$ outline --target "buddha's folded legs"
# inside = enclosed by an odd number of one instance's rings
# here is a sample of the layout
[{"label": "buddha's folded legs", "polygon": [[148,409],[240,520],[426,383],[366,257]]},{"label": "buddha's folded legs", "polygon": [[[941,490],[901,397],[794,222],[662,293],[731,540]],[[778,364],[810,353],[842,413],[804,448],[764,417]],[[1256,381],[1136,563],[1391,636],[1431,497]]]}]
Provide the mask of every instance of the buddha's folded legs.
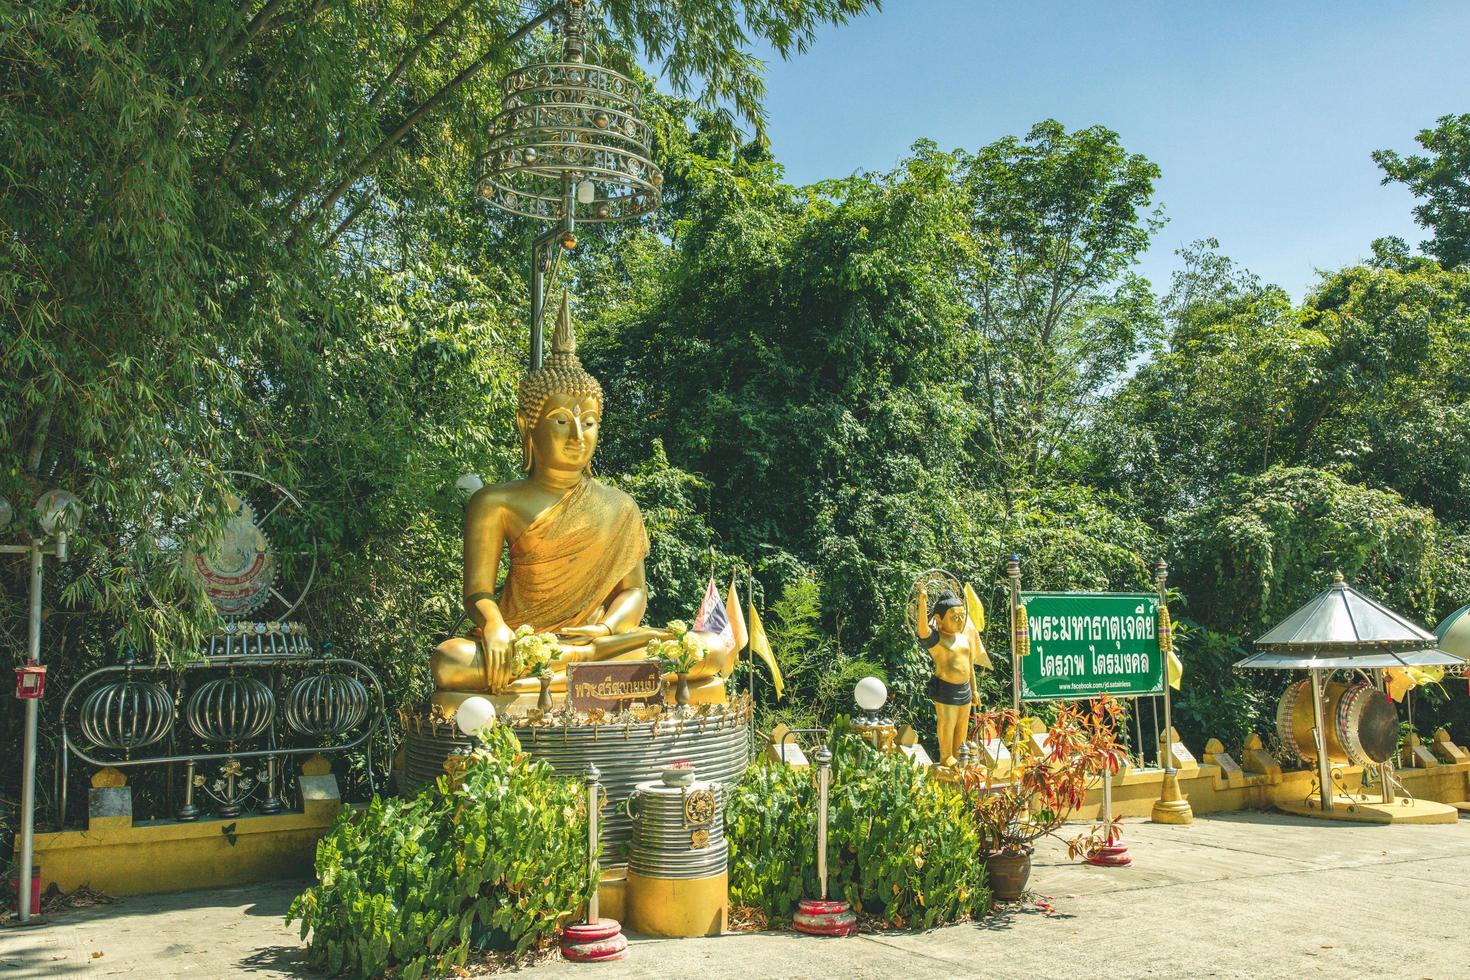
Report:
[{"label": "buddha's folded legs", "polygon": [[[565,639],[561,641],[562,655],[550,662],[551,680],[550,691],[565,693],[567,669],[573,663],[644,659],[651,640],[668,637],[666,631],[643,627],[625,633],[602,637]],[[475,638],[453,637],[440,644],[431,656],[431,671],[438,692],[488,693],[483,652]],[[709,686],[711,698],[716,687],[723,692],[723,681],[715,680],[715,675],[727,676],[733,667],[734,651],[730,641],[715,634],[701,632],[697,633],[705,649],[705,656],[689,673],[690,680],[697,682],[700,693]],[[492,693],[521,695],[540,693],[540,678],[527,676],[513,680]]]},{"label": "buddha's folded legs", "polygon": [[453,637],[437,645],[430,659],[431,673],[435,689],[441,691],[486,691],[488,687],[486,677],[484,656],[479,644],[475,639],[467,637]]}]

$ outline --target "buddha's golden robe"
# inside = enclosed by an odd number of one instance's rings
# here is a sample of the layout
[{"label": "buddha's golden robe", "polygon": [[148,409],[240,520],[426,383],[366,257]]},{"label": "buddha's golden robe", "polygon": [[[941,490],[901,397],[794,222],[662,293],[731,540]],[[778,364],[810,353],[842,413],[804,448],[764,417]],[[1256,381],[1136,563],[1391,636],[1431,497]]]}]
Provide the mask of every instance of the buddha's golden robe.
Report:
[{"label": "buddha's golden robe", "polygon": [[649,553],[649,542],[639,508],[630,496],[588,477],[535,519],[510,546],[510,569],[498,602],[503,619],[512,630],[525,623],[539,631],[554,632],[563,628],[597,622],[605,612],[606,601]]}]

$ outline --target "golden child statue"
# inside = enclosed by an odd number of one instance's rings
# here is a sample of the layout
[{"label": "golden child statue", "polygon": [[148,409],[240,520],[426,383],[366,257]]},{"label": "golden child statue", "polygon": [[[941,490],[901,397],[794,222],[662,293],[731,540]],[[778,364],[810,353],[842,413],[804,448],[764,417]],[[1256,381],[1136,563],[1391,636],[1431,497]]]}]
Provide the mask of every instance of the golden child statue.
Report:
[{"label": "golden child statue", "polygon": [[955,593],[946,591],[939,596],[931,608],[926,584],[921,581],[916,584],[916,612],[914,623],[919,643],[931,656],[934,672],[926,689],[936,711],[939,764],[952,767],[967,736],[972,705],[978,704],[978,692],[973,675],[976,663],[989,663],[976,629],[971,623],[964,601]]},{"label": "golden child statue", "polygon": [[[436,703],[450,712],[472,694],[534,695],[540,692],[539,679],[517,676],[513,644],[514,630],[523,624],[557,635],[561,654],[551,662],[553,692],[566,691],[566,667],[574,662],[645,658],[648,642],[669,634],[641,625],[648,597],[644,561],[650,547],[640,511],[630,496],[591,477],[591,465],[604,412],[601,387],[579,362],[565,293],[549,356],[542,367],[528,371],[519,386],[516,422],[522,441],[524,478],[479,489],[467,502],[464,538],[464,608],[477,629],[475,638],[451,638],[438,646],[431,657]],[[705,656],[690,674],[694,703],[724,701],[724,683],[715,674],[728,675],[735,654],[731,643],[712,633],[699,633]],[[502,553],[508,549],[509,569],[498,599],[494,594]]]}]

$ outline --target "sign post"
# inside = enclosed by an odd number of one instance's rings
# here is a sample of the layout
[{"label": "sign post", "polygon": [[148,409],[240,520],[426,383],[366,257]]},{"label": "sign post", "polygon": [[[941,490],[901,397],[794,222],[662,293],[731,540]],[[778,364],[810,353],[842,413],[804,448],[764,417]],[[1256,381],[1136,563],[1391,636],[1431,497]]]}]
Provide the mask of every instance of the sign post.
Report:
[{"label": "sign post", "polygon": [[[1168,680],[1168,658],[1173,649],[1166,606],[1167,564],[1161,561],[1156,567],[1153,593],[1076,593],[1020,592],[1019,556],[1013,556],[1007,566],[1012,598],[1013,703],[1018,709],[1021,702],[1085,699],[1105,695],[1120,698],[1163,696],[1164,708],[1161,798],[1153,804],[1152,819],[1159,823],[1186,824],[1192,822],[1192,810],[1180,791],[1173,756],[1172,712]],[[1104,774],[1104,817],[1111,820],[1111,778]]]},{"label": "sign post", "polygon": [[[1193,817],[1192,809],[1179,787],[1173,752],[1173,738],[1170,691],[1167,683],[1163,686],[1164,720],[1164,759],[1162,763],[1164,772],[1160,799],[1153,804],[1151,818],[1154,822],[1179,825],[1191,824]],[[1166,561],[1160,560],[1155,568],[1155,584],[1160,608],[1166,608],[1166,584],[1168,567]],[[1163,638],[1165,659],[1172,650],[1172,635]]]},{"label": "sign post", "polygon": [[1027,639],[1023,621],[1024,611],[1020,605],[1020,583],[1021,575],[1019,554],[1012,554],[1008,562],[1007,567],[1010,615],[1010,645],[1013,679],[1013,709],[1019,718],[1020,706],[1021,676],[1021,663],[1027,653]]}]

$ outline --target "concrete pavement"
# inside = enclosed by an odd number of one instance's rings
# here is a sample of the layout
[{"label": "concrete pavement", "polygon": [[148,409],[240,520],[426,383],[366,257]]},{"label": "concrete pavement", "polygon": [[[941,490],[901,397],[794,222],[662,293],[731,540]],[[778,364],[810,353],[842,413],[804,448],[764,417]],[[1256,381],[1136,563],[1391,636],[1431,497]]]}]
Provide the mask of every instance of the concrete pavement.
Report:
[{"label": "concrete pavement", "polygon": [[[1319,822],[1276,814],[1233,813],[1199,818],[1188,828],[1129,821],[1124,834],[1136,862],[1130,869],[1103,869],[1067,862],[1063,848],[1051,843],[1039,850],[1031,887],[1055,909],[1048,913],[1032,902],[997,912],[983,921],[920,933],[871,934],[848,940],[818,940],[787,933],[740,934],[711,939],[674,941],[634,938],[626,961],[589,967],[553,962],[524,971],[539,978],[685,976],[711,980],[775,977],[1017,977],[1339,977],[1470,978],[1470,821],[1451,826],[1379,826]],[[138,976],[157,977],[306,976],[299,939],[282,918],[299,882],[141,898],[61,915],[37,930],[0,929],[0,974],[8,978]]]}]

